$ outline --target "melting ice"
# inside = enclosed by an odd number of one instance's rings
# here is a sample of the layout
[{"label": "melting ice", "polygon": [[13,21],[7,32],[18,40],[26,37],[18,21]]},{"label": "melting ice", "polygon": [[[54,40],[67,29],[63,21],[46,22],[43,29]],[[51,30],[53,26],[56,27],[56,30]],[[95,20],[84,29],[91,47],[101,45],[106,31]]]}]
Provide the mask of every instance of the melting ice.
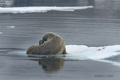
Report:
[{"label": "melting ice", "polygon": [[93,8],[93,6],[81,6],[67,7],[63,7],[49,6],[40,6],[38,7],[0,7],[0,13],[43,13],[49,11],[71,11],[84,9]]}]

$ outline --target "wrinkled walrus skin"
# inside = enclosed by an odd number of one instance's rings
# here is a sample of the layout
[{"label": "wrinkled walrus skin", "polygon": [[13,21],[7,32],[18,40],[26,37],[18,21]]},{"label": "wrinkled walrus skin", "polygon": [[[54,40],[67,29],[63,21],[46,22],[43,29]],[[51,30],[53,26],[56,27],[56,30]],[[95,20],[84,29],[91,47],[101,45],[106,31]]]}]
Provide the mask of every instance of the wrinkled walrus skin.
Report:
[{"label": "wrinkled walrus skin", "polygon": [[39,45],[35,46],[32,46],[28,48],[26,53],[28,54],[39,55],[49,55],[62,54],[66,54],[66,50],[64,40],[62,39],[63,38],[58,35],[54,33],[48,33],[42,38],[43,39],[39,41]]}]

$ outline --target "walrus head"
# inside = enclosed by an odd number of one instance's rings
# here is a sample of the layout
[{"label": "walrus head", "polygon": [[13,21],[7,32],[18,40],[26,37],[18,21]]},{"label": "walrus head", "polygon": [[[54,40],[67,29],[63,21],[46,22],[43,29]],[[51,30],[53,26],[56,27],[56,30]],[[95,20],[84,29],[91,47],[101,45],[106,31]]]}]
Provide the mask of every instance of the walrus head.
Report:
[{"label": "walrus head", "polygon": [[45,35],[42,39],[42,40],[39,41],[39,45],[43,44],[43,43],[52,38],[56,35],[55,34],[51,32],[49,32],[49,33]]},{"label": "walrus head", "polygon": [[47,33],[43,38],[43,41],[46,41],[51,38],[55,37],[56,34],[51,32]]}]

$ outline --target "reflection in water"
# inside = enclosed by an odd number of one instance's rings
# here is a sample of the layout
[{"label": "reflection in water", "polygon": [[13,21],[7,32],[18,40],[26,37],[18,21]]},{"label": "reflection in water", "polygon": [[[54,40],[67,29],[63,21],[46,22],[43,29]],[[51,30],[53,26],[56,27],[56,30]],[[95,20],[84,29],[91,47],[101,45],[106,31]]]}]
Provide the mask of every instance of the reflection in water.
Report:
[{"label": "reflection in water", "polygon": [[62,58],[44,58],[40,59],[33,59],[31,60],[38,61],[40,66],[41,64],[42,66],[42,67],[45,71],[49,72],[53,72],[58,71],[62,69],[64,65],[64,59]]}]

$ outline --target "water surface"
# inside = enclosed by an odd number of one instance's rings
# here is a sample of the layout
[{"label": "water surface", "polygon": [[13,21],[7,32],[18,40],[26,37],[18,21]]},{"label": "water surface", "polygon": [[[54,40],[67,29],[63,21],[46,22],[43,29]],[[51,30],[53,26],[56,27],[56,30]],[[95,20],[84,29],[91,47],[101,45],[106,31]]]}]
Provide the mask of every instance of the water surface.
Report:
[{"label": "water surface", "polygon": [[[38,7],[42,6],[53,7],[53,6],[60,7],[70,7],[81,6],[79,7],[88,6],[93,6],[93,8],[82,9],[70,11],[53,11],[51,10],[43,13],[39,12],[29,13],[15,13],[17,14],[11,13],[0,13],[0,68],[0,79],[3,80],[19,80],[23,79],[28,80],[41,80],[39,79],[46,80],[52,80],[56,79],[61,80],[111,80],[117,80],[120,78],[119,76],[120,72],[119,59],[119,55],[111,57],[107,59],[103,59],[103,61],[99,60],[88,60],[90,59],[82,60],[78,60],[78,57],[73,60],[73,57],[71,60],[71,57],[67,59],[63,57],[57,58],[41,58],[29,57],[22,55],[21,55],[24,50],[24,54],[25,52],[28,47],[32,45],[38,45],[39,40],[48,32],[54,32],[62,36],[67,46],[68,45],[86,45],[90,47],[107,46],[111,45],[111,46],[120,44],[120,30],[119,32],[120,28],[119,29],[120,23],[120,1],[118,0],[63,0],[51,0],[53,1],[47,0],[8,0],[8,2],[6,2],[2,0],[0,0],[2,4],[0,4],[2,8],[25,7],[33,7],[37,6]],[[20,51],[19,55],[17,55],[13,53],[15,51]],[[12,52],[12,55],[7,53]],[[77,50],[75,48],[75,46],[73,50]],[[119,47],[118,49],[118,54],[119,52]],[[76,57],[74,54],[72,55]]]}]

